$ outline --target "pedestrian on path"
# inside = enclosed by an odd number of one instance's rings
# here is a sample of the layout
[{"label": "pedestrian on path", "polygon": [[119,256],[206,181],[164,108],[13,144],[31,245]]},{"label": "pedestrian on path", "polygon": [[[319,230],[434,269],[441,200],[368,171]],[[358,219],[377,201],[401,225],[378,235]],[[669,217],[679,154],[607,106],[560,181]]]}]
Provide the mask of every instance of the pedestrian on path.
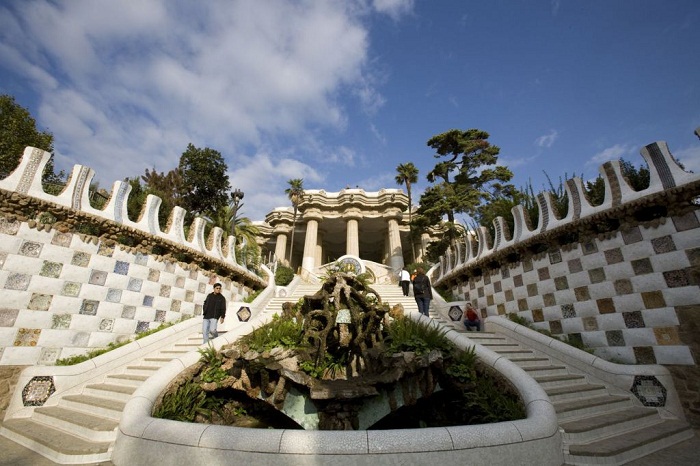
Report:
[{"label": "pedestrian on path", "polygon": [[407,269],[405,267],[401,270],[400,275],[400,280],[399,282],[403,292],[403,296],[409,296],[410,279],[410,275]]},{"label": "pedestrian on path", "polygon": [[224,297],[221,293],[222,285],[219,283],[215,283],[213,287],[213,291],[206,297],[203,306],[203,324],[202,328],[203,338],[203,344],[207,344],[211,333],[213,338],[218,337],[217,326],[218,321],[223,324],[226,313],[226,301]]},{"label": "pedestrian on path", "polygon": [[422,267],[418,267],[416,270],[416,275],[413,281],[413,291],[415,300],[418,306],[419,312],[427,317],[429,316],[429,308],[432,297],[432,293],[430,279],[426,276]]}]

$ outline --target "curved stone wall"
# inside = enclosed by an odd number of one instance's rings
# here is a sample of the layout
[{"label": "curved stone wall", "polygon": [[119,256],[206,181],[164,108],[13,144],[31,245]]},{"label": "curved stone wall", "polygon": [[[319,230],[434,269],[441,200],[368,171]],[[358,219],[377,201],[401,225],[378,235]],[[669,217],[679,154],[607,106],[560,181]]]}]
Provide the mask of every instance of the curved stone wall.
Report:
[{"label": "curved stone wall", "polygon": [[[19,166],[9,177],[0,181],[0,283],[3,299],[0,305],[0,365],[53,364],[57,360],[132,338],[136,334],[162,324],[201,314],[201,305],[213,282],[222,281],[225,296],[229,302],[239,301],[268,284],[262,279],[235,263],[222,245],[221,229],[215,228],[205,243],[203,221],[197,218],[190,229],[192,239],[186,240],[183,227],[184,211],[176,207],[166,232],[161,231],[158,222],[159,198],[150,195],[138,222],[131,222],[125,212],[130,187],[128,183],[116,182],[111,196],[103,211],[91,208],[88,198],[88,189],[93,173],[87,167],[76,166],[65,190],[57,196],[44,193],[41,183],[41,175],[50,154],[28,147]],[[97,236],[80,232],[85,225],[95,230]],[[132,245],[119,244],[120,238],[127,238]]]},{"label": "curved stone wall", "polygon": [[[172,464],[206,464],[229,465],[244,464],[267,465],[315,465],[350,466],[386,463],[408,465],[443,464],[478,464],[501,465],[523,464],[560,465],[563,461],[561,438],[554,408],[543,389],[517,365],[486,348],[477,345],[477,355],[482,362],[501,374],[516,388],[526,406],[527,418],[518,420],[491,424],[437,428],[372,431],[308,431],[277,429],[256,429],[180,422],[150,417],[154,405],[172,380],[199,360],[200,355],[192,352],[172,361],[137,389],[126,405],[119,427],[112,460],[117,465],[157,463]],[[259,318],[222,335],[214,341],[217,348],[230,343],[263,324],[270,315]],[[475,345],[466,335],[450,329],[446,334],[460,349]],[[437,325],[416,312],[408,316],[419,321],[428,320],[428,325]]]},{"label": "curved stone wall", "polygon": [[649,167],[651,179],[649,188],[638,192],[631,189],[622,175],[618,162],[608,162],[600,168],[606,187],[605,201],[597,207],[587,202],[582,180],[575,178],[566,182],[569,203],[567,215],[560,219],[548,194],[539,194],[539,220],[536,228],[529,228],[522,206],[513,209],[515,230],[510,236],[504,219],[498,218],[494,223],[496,234],[492,238],[484,227],[480,229],[475,240],[453,246],[433,271],[434,285],[448,287],[455,296],[473,303],[485,317],[515,313],[533,323],[534,327],[585,345],[597,355],[614,362],[637,364],[665,364],[672,373],[688,417],[695,425],[700,425],[697,407],[700,403],[700,336],[697,331],[700,312],[700,175],[683,171],[672,157],[665,143],[657,142],[644,147],[641,152]]}]

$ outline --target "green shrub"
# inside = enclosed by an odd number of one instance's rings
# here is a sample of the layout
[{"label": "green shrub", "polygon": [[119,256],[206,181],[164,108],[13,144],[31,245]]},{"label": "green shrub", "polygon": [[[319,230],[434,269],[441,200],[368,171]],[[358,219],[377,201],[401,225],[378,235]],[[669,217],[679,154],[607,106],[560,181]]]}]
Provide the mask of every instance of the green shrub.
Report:
[{"label": "green shrub", "polygon": [[221,404],[221,400],[215,397],[207,396],[198,383],[191,380],[186,382],[175,391],[166,394],[163,398],[161,403],[154,409],[153,416],[157,418],[168,419],[183,422],[194,422],[197,415],[201,415],[207,418],[211,418],[212,411],[217,409]]},{"label": "green shrub", "polygon": [[272,321],[256,329],[248,335],[242,336],[239,343],[249,346],[253,351],[262,352],[272,349],[276,347],[295,348],[302,346],[302,338],[303,322],[298,322],[294,319],[282,319],[276,314],[274,314]]},{"label": "green shrub", "polygon": [[289,284],[293,280],[295,275],[293,269],[284,265],[279,264],[275,273],[275,284],[278,286],[285,286]]},{"label": "green shrub", "polygon": [[406,352],[414,352],[418,355],[426,354],[435,348],[446,354],[453,350],[454,345],[446,336],[446,330],[431,326],[405,318],[394,321],[388,329],[388,335],[385,341],[387,345],[387,352],[391,353]]}]

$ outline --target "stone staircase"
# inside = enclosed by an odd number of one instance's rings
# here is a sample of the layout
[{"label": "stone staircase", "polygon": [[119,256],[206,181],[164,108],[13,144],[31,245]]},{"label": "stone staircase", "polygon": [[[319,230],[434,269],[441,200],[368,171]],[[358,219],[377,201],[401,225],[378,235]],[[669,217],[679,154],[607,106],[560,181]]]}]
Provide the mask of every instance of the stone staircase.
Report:
[{"label": "stone staircase", "polygon": [[[402,304],[405,312],[417,312],[418,310],[416,303],[412,294],[407,297],[403,296],[401,288],[396,284],[391,285],[370,285],[380,296],[383,302],[388,303],[392,306],[398,304]],[[296,302],[302,297],[306,295],[314,295],[320,288],[321,284],[315,284],[299,283],[287,297],[274,297],[266,304],[265,311],[266,314],[272,314],[276,313],[281,315],[282,311],[282,305],[286,302]]]},{"label": "stone staircase", "polygon": [[[560,427],[563,432],[564,459],[567,465],[620,465],[663,449],[692,437],[695,433],[686,422],[675,419],[663,419],[655,408],[644,407],[633,395],[610,389],[604,384],[574,371],[560,363],[554,362],[547,356],[536,352],[498,333],[478,332],[468,332],[469,338],[514,362],[537,381],[547,393],[556,411]],[[467,332],[460,322],[447,321],[440,316],[435,316],[438,320],[460,332]]]},{"label": "stone staircase", "polygon": [[[562,364],[498,333],[467,332],[473,341],[513,361],[540,383],[553,402],[563,434],[565,462],[574,465],[597,464],[620,465],[692,437],[694,432],[685,422],[673,419],[663,419],[654,408],[645,407],[631,394],[612,393],[605,385],[576,372]],[[109,372],[98,382],[86,384],[80,393],[63,395],[55,405],[36,407],[31,417],[6,420],[0,429],[2,435],[60,464],[83,464],[110,460],[117,429],[125,403],[138,387],[159,369],[173,359],[195,350],[201,345],[201,331],[196,330],[182,339]],[[288,296],[271,298],[265,305],[264,314],[281,314],[283,302],[295,302],[303,296],[316,293],[321,285],[301,283]],[[373,285],[384,302],[393,305],[401,303],[406,312],[418,312],[413,296],[404,297],[398,285]],[[446,327],[466,332],[461,322],[454,322],[442,316],[434,299],[430,314],[432,318]]]},{"label": "stone staircase", "polygon": [[61,396],[56,405],[36,407],[31,417],[10,419],[3,422],[0,433],[4,436],[60,464],[82,464],[109,460],[111,456],[111,449],[116,438],[116,431],[126,402],[139,386],[159,369],[173,359],[199,347],[202,341],[201,330],[180,341],[108,373],[101,382],[87,383],[80,393]]}]

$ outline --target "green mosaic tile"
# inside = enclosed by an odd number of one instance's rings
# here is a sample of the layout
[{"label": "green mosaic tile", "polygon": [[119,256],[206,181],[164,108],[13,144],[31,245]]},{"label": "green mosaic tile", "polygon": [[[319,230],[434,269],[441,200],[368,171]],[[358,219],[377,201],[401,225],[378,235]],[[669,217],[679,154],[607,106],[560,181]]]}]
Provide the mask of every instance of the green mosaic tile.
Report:
[{"label": "green mosaic tile", "polygon": [[56,262],[44,261],[40,272],[40,276],[48,277],[53,278],[58,278],[60,275],[62,270],[63,264]]},{"label": "green mosaic tile", "polygon": [[81,284],[80,283],[72,282],[65,282],[62,289],[62,295],[66,296],[77,297],[79,294],[81,288]]},{"label": "green mosaic tile", "polygon": [[83,267],[87,267],[89,263],[90,259],[90,255],[88,253],[82,252],[75,252],[72,258],[71,263],[73,265]]},{"label": "green mosaic tile", "polygon": [[69,329],[72,318],[72,314],[58,314],[52,316],[52,329]]},{"label": "green mosaic tile", "polygon": [[648,274],[653,272],[653,267],[649,258],[643,258],[638,260],[633,260],[631,263],[635,275],[641,275]]},{"label": "green mosaic tile", "polygon": [[589,277],[592,284],[600,283],[605,281],[606,279],[605,272],[603,268],[601,267],[602,268],[597,268],[589,270]]},{"label": "green mosaic tile", "polygon": [[581,286],[583,287],[578,287],[574,289],[575,296],[577,301],[587,301],[591,299],[590,297],[589,288],[586,286]]},{"label": "green mosaic tile", "polygon": [[569,289],[568,280],[566,276],[562,276],[564,277],[556,277],[554,280],[555,285],[555,289],[560,291]]}]

